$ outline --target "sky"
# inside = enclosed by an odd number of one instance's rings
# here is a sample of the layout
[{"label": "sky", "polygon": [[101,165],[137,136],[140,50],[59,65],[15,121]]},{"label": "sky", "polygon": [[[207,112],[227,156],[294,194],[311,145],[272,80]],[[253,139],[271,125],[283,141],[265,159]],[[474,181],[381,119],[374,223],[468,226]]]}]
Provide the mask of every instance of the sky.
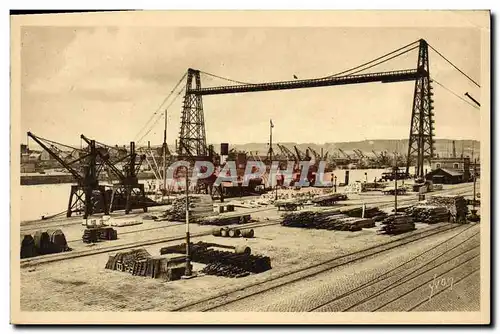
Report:
[{"label": "sky", "polygon": [[[160,144],[163,139],[164,106],[170,105],[167,111],[167,141],[173,144],[179,134],[183,92],[177,89],[160,109],[162,103],[190,67],[231,79],[252,83],[292,80],[294,75],[301,79],[327,76],[358,65],[422,38],[475,80],[480,82],[480,30],[475,28],[349,28],[329,27],[294,28],[112,27],[73,27],[31,26],[21,28],[21,132],[31,131],[39,136],[63,143],[77,145],[80,134],[108,144],[125,144],[129,142]],[[273,142],[317,143],[354,141],[369,139],[399,139],[408,138],[414,87],[413,81],[387,84],[375,83],[282,91],[249,93],[203,97],[207,142],[216,144],[223,142],[238,144],[267,141],[269,136],[269,118],[274,122]],[[436,138],[480,139],[479,111],[435,84],[434,93]],[[466,91],[480,101],[480,90],[435,53],[430,51],[430,72],[432,77],[462,97]],[[417,50],[372,69],[378,71],[416,68]],[[202,74],[202,87],[226,85],[231,83]],[[145,123],[153,117],[156,122]]]}]

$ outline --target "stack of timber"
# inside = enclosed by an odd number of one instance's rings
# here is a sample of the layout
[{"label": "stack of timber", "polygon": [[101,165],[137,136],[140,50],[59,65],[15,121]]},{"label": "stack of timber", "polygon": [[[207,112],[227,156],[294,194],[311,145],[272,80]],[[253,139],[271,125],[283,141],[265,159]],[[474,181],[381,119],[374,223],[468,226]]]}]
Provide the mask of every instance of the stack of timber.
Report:
[{"label": "stack of timber", "polygon": [[85,243],[95,243],[101,240],[117,240],[117,231],[111,227],[97,227],[93,228],[86,228],[82,236],[82,241]]},{"label": "stack of timber", "polygon": [[160,257],[162,256],[155,257],[151,256],[145,249],[134,249],[126,252],[120,252],[114,255],[109,256],[105,269],[115,270],[130,273],[134,276],[140,276],[154,278],[160,278],[169,281],[180,279],[185,272],[185,256],[180,256],[172,258]]},{"label": "stack of timber", "polygon": [[[205,264],[210,265],[206,273],[211,273],[224,276],[233,277],[241,277],[246,275],[246,273],[260,273],[271,269],[271,262],[269,257],[258,255],[251,255],[250,250],[240,253],[216,250],[212,248],[214,244],[199,242],[195,244],[190,243],[190,256],[192,261]],[[160,248],[160,254],[185,253],[186,243],[179,245]],[[236,273],[235,267],[239,268]]]},{"label": "stack of timber", "polygon": [[458,195],[433,195],[428,199],[428,203],[432,205],[443,206],[447,208],[451,216],[450,219],[452,222],[459,223],[466,223],[466,219],[468,212],[467,202],[464,196]]},{"label": "stack of timber", "polygon": [[222,226],[229,225],[244,224],[250,222],[251,218],[251,215],[247,214],[242,214],[244,215],[226,216],[216,216],[200,218],[195,221],[200,225],[207,225]]},{"label": "stack of timber", "polygon": [[414,221],[432,224],[449,221],[450,217],[450,214],[447,208],[443,206],[441,206],[420,204],[414,206],[407,209],[407,213],[413,217]]},{"label": "stack of timber", "polygon": [[227,277],[236,278],[248,276],[251,273],[237,266],[228,264],[223,264],[219,262],[215,263],[211,263],[204,267],[201,272],[210,275],[220,276]]},{"label": "stack of timber", "polygon": [[321,229],[347,231],[359,231],[363,228],[370,228],[375,227],[375,221],[370,218],[365,218],[351,217],[338,211],[330,212],[319,212],[306,211],[298,213],[292,213],[285,215],[281,223],[282,226]]},{"label": "stack of timber", "polygon": [[332,193],[334,194],[330,194],[318,196],[312,199],[312,201],[315,205],[322,206],[331,206],[335,204],[335,203],[339,201],[345,200],[347,199],[347,195],[338,193]]},{"label": "stack of timber", "polygon": [[415,225],[411,216],[404,214],[399,214],[395,215],[390,215],[382,221],[383,227],[378,231],[383,234],[398,234],[405,233],[410,231],[415,230]]},{"label": "stack of timber", "polygon": [[[386,213],[382,211],[377,207],[370,207],[372,208],[365,207],[364,214],[364,218],[371,218],[376,222],[384,220],[387,216],[387,213]],[[362,206],[357,208],[349,209],[345,210],[341,210],[341,212],[349,216],[350,217],[362,217],[363,215],[363,210]]]},{"label": "stack of timber", "polygon": [[285,199],[283,200],[278,200],[274,202],[274,204],[278,209],[279,210],[283,209],[286,211],[294,211],[296,210],[304,207],[304,201],[299,199]]},{"label": "stack of timber", "polygon": [[33,236],[27,234],[21,235],[21,258],[25,258],[49,254],[71,251],[71,249],[68,245],[64,233],[59,229],[50,229],[45,231],[41,230],[35,232]]},{"label": "stack of timber", "polygon": [[[213,201],[210,195],[189,195],[189,202],[190,218],[194,221],[208,217],[218,214],[214,212]],[[170,209],[166,211],[163,217],[169,220],[174,221],[178,221],[185,222],[186,206],[186,196],[175,198]]]}]

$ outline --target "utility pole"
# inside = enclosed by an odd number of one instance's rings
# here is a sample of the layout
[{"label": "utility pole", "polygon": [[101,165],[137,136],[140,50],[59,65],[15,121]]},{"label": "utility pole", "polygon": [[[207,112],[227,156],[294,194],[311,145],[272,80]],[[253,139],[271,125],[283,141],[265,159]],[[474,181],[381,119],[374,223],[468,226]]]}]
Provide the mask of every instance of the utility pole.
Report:
[{"label": "utility pole", "polygon": [[[269,152],[270,166],[272,166],[273,158],[272,137],[272,130],[274,127],[274,125],[271,118],[270,120],[270,131]],[[275,200],[278,200],[278,184],[277,175],[275,175]],[[272,177],[272,175],[269,176]]]},{"label": "utility pole", "polygon": [[395,159],[396,163],[395,164],[394,171],[395,189],[395,210],[395,216],[397,213],[397,194],[398,190],[397,185],[398,169],[397,158],[397,152],[395,152]]},{"label": "utility pole", "polygon": [[190,254],[190,238],[189,221],[190,217],[189,212],[189,185],[188,176],[189,172],[188,167],[186,167],[185,184],[186,190],[185,188],[186,202],[186,210],[185,214],[186,224],[186,267],[185,274],[184,276],[189,279],[192,275],[191,267]]},{"label": "utility pole", "polygon": [[167,170],[166,163],[167,140],[167,109],[165,109],[164,116],[164,128],[163,149],[163,188],[167,195],[167,202],[169,202],[169,196],[167,188],[167,184],[166,171]]}]

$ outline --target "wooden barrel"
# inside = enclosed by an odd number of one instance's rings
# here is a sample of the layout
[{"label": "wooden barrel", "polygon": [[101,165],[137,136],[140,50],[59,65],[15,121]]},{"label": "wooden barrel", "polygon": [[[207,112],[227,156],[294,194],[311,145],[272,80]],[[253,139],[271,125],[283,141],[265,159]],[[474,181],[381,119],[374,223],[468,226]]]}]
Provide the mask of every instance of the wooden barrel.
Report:
[{"label": "wooden barrel", "polygon": [[67,241],[63,232],[59,229],[49,229],[48,228],[47,233],[49,235],[51,244],[51,248],[54,253],[66,251],[68,248]]},{"label": "wooden barrel", "polygon": [[49,254],[51,249],[51,243],[49,234],[45,231],[37,230],[39,231],[36,231],[33,237],[35,246],[38,253],[38,254],[42,255],[45,254]]},{"label": "wooden barrel", "polygon": [[228,236],[231,237],[239,237],[240,235],[240,230],[238,229],[229,229],[228,232]]},{"label": "wooden barrel", "polygon": [[228,235],[228,231],[230,231],[226,228],[222,228],[221,231],[221,236],[223,237],[227,237]]},{"label": "wooden barrel", "polygon": [[214,228],[212,231],[212,235],[215,236],[221,236],[222,230],[222,228]]},{"label": "wooden barrel", "polygon": [[241,236],[245,238],[253,238],[254,236],[254,230],[252,229],[245,229],[241,231]]},{"label": "wooden barrel", "polygon": [[246,246],[241,246],[239,245],[234,247],[236,248],[234,249],[236,254],[242,254],[249,255],[251,254],[251,250],[250,247]]},{"label": "wooden barrel", "polygon": [[35,244],[33,237],[29,234],[25,235],[21,235],[21,244],[20,242],[21,247],[20,251],[21,259],[26,258],[33,257],[37,255]]}]

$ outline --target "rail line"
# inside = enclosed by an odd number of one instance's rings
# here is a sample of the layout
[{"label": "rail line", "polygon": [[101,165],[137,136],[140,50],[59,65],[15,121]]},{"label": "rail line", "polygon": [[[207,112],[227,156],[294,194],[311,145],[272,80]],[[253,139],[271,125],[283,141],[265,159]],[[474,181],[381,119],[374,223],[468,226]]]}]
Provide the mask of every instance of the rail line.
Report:
[{"label": "rail line", "polygon": [[[223,306],[284,286],[325,272],[337,267],[355,262],[410,243],[441,233],[458,228],[461,225],[451,224],[446,225],[412,234],[358,251],[329,259],[316,264],[281,274],[266,280],[235,289],[172,309],[169,311],[210,311]],[[233,296],[246,290],[249,292],[240,296]]]},{"label": "rail line", "polygon": [[[25,232],[27,233],[34,232],[41,229],[56,228],[81,224],[81,220],[77,222],[69,222],[65,224],[61,224],[45,225],[37,227],[21,228],[21,232]],[[125,234],[146,231],[174,226],[180,225],[184,225],[184,222],[171,222],[173,223],[165,226],[159,226],[157,227],[125,232],[119,234]],[[241,213],[243,214],[250,214],[258,212],[268,211],[274,209],[274,207],[269,208],[261,208],[251,211]],[[139,214],[134,215],[129,217],[132,218],[139,216]],[[77,241],[81,239],[76,240],[68,240],[68,242],[73,241]],[[162,222],[157,222],[160,223]]]},{"label": "rail line", "polygon": [[[184,240],[185,236],[181,236],[157,238],[148,240],[134,242],[113,246],[89,250],[74,251],[65,253],[60,253],[25,259],[21,259],[21,268],[55,262],[89,256],[105,253],[145,246],[174,241]],[[279,218],[263,222],[244,224],[238,225],[242,228],[256,228],[281,224]],[[173,227],[173,225],[161,226],[148,229],[137,230],[133,231],[123,232],[120,234],[126,234],[139,233],[144,231],[164,228],[169,227]],[[410,199],[402,199],[398,202],[401,204],[409,204],[419,202],[415,197]],[[470,192],[470,189],[460,191],[462,187],[459,189],[456,188],[444,190],[447,192],[458,193],[466,193]],[[210,235],[212,231],[206,231],[198,233],[193,233],[190,237],[200,237]],[[248,213],[261,212],[276,209],[273,207],[269,208],[262,208]],[[391,206],[391,202],[385,203],[378,205],[381,208]],[[374,205],[377,203],[371,203],[366,206]],[[70,240],[70,242],[77,241],[75,240]],[[359,205],[351,205],[355,207]],[[182,224],[177,224],[174,226],[181,225]]]},{"label": "rail line", "polygon": [[[54,262],[56,262],[105,253],[134,248],[175,241],[185,240],[185,236],[177,236],[173,237],[165,237],[141,241],[132,242],[130,243],[96,249],[88,250],[66,252],[47,255],[40,257],[26,258],[28,259],[21,259],[21,268],[44,264]],[[237,225],[242,228],[256,228],[279,224],[281,223],[276,220],[271,220],[264,222],[243,224]],[[211,235],[212,230],[191,234],[191,238]]]},{"label": "rail line", "polygon": [[[446,258],[442,261],[414,276],[413,275],[433,262],[458,249],[473,238],[479,235],[479,232],[475,233],[451,248],[450,248],[428,261],[414,268],[404,269],[398,272],[398,270],[410,264],[417,259],[427,254],[459,236],[475,225],[470,225],[469,227],[461,231],[440,243],[423,252],[392,269],[373,279],[366,282],[355,288],[343,293],[336,297],[311,308],[306,311],[310,312],[324,309],[328,311],[345,312],[379,296],[390,290],[398,287],[450,261],[479,247],[478,245],[468,249],[450,258]],[[335,304],[349,298],[354,298],[356,294],[362,294],[371,288],[376,288],[377,285],[384,282],[386,283],[382,288],[377,290],[372,294],[355,302],[347,307],[341,308],[335,308]]]},{"label": "rail line", "polygon": [[[431,282],[432,282],[434,278],[431,278],[418,285],[417,287],[411,289],[399,296],[390,300],[390,301],[385,303],[381,306],[379,306],[376,308],[371,311],[376,311],[381,309],[386,306],[394,302],[396,302],[400,300],[412,293],[427,285]],[[472,261],[477,259],[480,255],[481,254],[476,254],[476,255],[469,257],[464,261],[460,262],[456,265],[445,271],[440,273],[440,276],[447,274],[456,269],[461,267],[466,264],[471,262]],[[475,247],[479,249],[479,246]]]}]

